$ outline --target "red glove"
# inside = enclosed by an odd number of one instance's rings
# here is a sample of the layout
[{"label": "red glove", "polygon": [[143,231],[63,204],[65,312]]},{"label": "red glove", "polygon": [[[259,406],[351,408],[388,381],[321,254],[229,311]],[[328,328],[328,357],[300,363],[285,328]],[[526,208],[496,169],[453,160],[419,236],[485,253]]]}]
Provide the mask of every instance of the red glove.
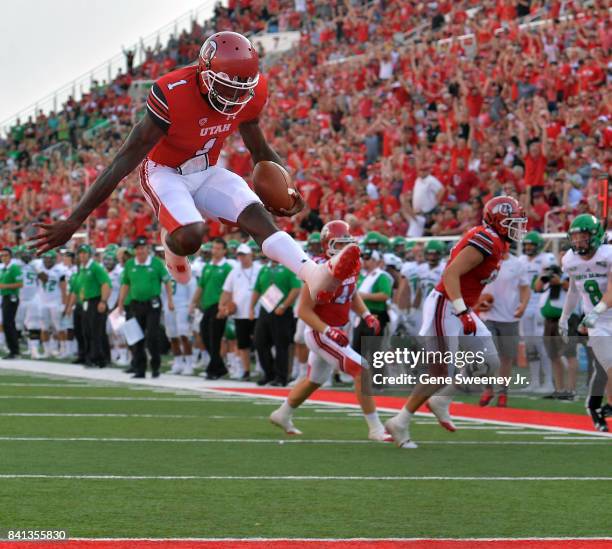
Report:
[{"label": "red glove", "polygon": [[349,342],[348,336],[344,332],[338,328],[328,326],[323,334],[340,346],[343,347],[347,346]]},{"label": "red glove", "polygon": [[381,329],[380,323],[377,317],[371,313],[368,313],[367,315],[363,317],[363,319],[367,326],[374,331],[374,335],[378,335],[380,333],[380,329]]},{"label": "red glove", "polygon": [[477,327],[474,318],[472,317],[470,309],[467,309],[462,312],[456,315],[461,322],[463,326],[463,330],[465,335],[475,335]]}]

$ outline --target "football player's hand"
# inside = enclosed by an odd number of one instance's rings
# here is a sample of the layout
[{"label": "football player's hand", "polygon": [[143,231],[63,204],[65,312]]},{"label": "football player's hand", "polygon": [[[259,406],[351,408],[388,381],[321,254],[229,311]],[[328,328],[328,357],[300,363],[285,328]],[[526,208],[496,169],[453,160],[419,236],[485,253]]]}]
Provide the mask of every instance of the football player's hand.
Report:
[{"label": "football player's hand", "polygon": [[38,278],[41,282],[46,283],[48,280],[48,276],[45,272],[42,272],[38,273]]},{"label": "football player's hand", "polygon": [[174,304],[172,300],[168,300],[167,304],[168,308],[169,311],[172,312],[176,309],[175,308]]},{"label": "football player's hand", "polygon": [[600,314],[594,310],[592,310],[592,311],[585,315],[580,324],[584,327],[588,329],[589,328],[594,328]]},{"label": "football player's hand", "polygon": [[381,327],[378,319],[374,314],[370,313],[369,312],[363,319],[367,326],[374,331],[374,335],[378,335],[380,332]]},{"label": "football player's hand", "polygon": [[30,245],[36,248],[39,255],[58,247],[68,242],[74,233],[79,228],[80,224],[69,220],[62,220],[51,224],[39,223],[33,225],[41,231],[30,241]]},{"label": "football player's hand", "polygon": [[472,316],[469,307],[462,312],[455,314],[461,322],[463,326],[464,335],[476,335],[476,322]]},{"label": "football player's hand", "polygon": [[518,319],[520,319],[523,315],[525,311],[526,307],[526,303],[525,305],[520,304],[517,308],[514,313],[514,317]]},{"label": "football player's hand", "polygon": [[300,193],[294,190],[293,197],[294,195],[294,201],[293,206],[289,209],[276,209],[268,207],[267,208],[273,215],[283,217],[291,217],[303,210],[305,206],[305,202],[303,198]]},{"label": "football player's hand", "polygon": [[340,346],[343,347],[347,346],[349,342],[348,336],[344,332],[338,328],[328,326],[323,334]]}]

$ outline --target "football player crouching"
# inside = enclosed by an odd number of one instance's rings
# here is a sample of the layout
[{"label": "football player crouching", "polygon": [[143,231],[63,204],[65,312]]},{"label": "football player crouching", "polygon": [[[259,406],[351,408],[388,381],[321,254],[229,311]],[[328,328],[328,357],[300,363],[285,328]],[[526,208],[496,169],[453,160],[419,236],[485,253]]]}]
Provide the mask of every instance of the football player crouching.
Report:
[{"label": "football player crouching", "polygon": [[[354,273],[342,281],[341,285],[333,292],[322,292],[317,295],[316,301],[312,299],[307,284],[302,288],[298,310],[298,315],[306,325],[304,337],[309,350],[308,363],[308,376],[294,386],[285,402],[271,414],[269,421],[291,435],[303,434],[295,426],[292,420],[295,410],[313,394],[330,376],[337,369],[354,377],[355,392],[365,417],[369,430],[368,439],[385,442],[389,438],[377,414],[375,402],[372,396],[363,394],[361,390],[361,373],[364,366],[364,359],[349,346],[349,339],[343,328],[348,322],[350,309],[363,318],[377,335],[380,331],[380,325],[376,317],[368,311],[356,290],[356,280],[359,269],[359,264]],[[326,223],[321,232],[321,239],[326,260],[338,253],[342,248],[354,242],[346,222],[337,220]]]}]

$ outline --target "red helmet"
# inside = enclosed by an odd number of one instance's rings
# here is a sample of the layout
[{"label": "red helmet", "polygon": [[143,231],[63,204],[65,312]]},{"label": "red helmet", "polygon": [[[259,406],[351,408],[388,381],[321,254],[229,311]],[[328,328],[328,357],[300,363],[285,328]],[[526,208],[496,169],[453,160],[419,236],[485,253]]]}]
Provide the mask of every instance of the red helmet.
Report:
[{"label": "red helmet", "polygon": [[253,98],[259,78],[259,68],[258,55],[254,47],[249,40],[240,34],[228,31],[221,31],[210,36],[204,43],[199,53],[198,66],[198,83],[202,94],[207,94],[214,109],[223,114],[236,115]]},{"label": "red helmet", "polygon": [[491,228],[502,238],[507,241],[514,241],[518,242],[522,240],[526,233],[527,221],[523,209],[519,203],[515,198],[507,196],[501,196],[490,199],[484,206],[483,215],[483,222]]},{"label": "red helmet", "polygon": [[340,251],[345,245],[357,242],[351,235],[348,223],[341,220],[335,220],[327,223],[321,230],[321,243],[324,254],[328,257],[331,257]]}]

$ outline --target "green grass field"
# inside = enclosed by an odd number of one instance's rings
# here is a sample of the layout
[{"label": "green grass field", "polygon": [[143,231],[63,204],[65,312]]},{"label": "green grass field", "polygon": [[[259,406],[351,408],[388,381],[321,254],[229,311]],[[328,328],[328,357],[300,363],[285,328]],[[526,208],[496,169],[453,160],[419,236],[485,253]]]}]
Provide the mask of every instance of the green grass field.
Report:
[{"label": "green grass field", "polygon": [[[579,477],[610,477],[612,449],[609,439],[573,434],[459,421],[460,431],[447,434],[431,418],[418,418],[412,437],[420,443],[419,450],[401,451],[391,445],[366,441],[366,425],[355,409],[310,404],[297,413],[296,423],[306,434],[289,440],[267,422],[267,415],[278,405],[276,401],[219,394],[202,394],[0,371],[0,522],[3,528],[67,529],[71,537],[478,537],[609,536],[609,482]],[[584,413],[581,403],[562,403],[562,411]],[[502,480],[498,477],[531,477],[523,480]]]}]

